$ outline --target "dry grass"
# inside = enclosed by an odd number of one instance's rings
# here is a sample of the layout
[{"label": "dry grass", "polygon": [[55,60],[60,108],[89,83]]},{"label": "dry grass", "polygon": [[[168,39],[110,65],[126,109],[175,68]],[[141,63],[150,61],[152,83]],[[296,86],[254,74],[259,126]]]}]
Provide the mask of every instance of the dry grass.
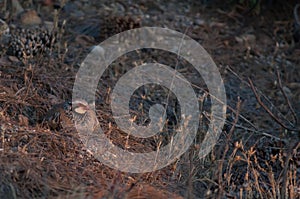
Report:
[{"label": "dry grass", "polygon": [[[198,151],[210,118],[209,94],[200,76],[184,61],[171,54],[158,51],[146,52],[138,51],[120,58],[104,73],[104,79],[99,82],[99,89],[96,94],[96,105],[98,118],[107,136],[117,146],[137,152],[152,151],[171,140],[172,122],[166,131],[167,137],[160,135],[150,139],[138,139],[121,132],[114,122],[110,108],[110,95],[115,84],[122,75],[132,68],[155,57],[157,62],[174,65],[186,78],[191,79],[193,88],[202,95],[199,100],[202,113],[198,136],[194,143],[185,154],[169,166],[160,170],[142,174],[125,173],[111,169],[97,160],[85,149],[74,129],[51,130],[41,124],[42,117],[52,105],[71,98],[72,88],[79,62],[83,59],[86,49],[79,49],[76,42],[70,44],[61,40],[74,37],[74,35],[68,35],[61,29],[57,48],[50,57],[39,56],[34,59],[21,62],[12,62],[4,54],[0,59],[0,197],[9,198],[138,198],[278,198],[296,199],[300,197],[300,145],[297,127],[293,121],[299,114],[293,106],[299,91],[295,90],[295,97],[287,97],[285,86],[289,79],[299,80],[299,71],[289,70],[288,65],[283,70],[270,73],[274,66],[276,56],[272,51],[272,64],[262,67],[258,64],[253,68],[255,53],[262,53],[260,49],[263,45],[254,47],[247,44],[236,44],[235,39],[225,38],[221,29],[203,26],[183,31],[199,41],[204,41],[203,45],[213,56],[215,61],[221,65],[231,65],[237,70],[221,68],[228,95],[228,108],[226,124],[215,148],[205,159],[198,160]],[[151,104],[170,94],[163,88],[155,89],[159,94],[152,93],[150,86],[136,91],[132,104],[142,104],[132,111],[140,123],[147,115],[147,110]],[[171,111],[177,111],[176,99],[172,95],[167,103],[172,103]],[[271,77],[280,83],[279,87],[273,88],[268,87]],[[297,55],[289,54],[290,60],[297,65]],[[251,81],[247,79],[250,75],[258,73]],[[143,105],[140,100],[151,98]],[[282,110],[290,114],[278,114]],[[273,49],[273,44],[265,49]],[[140,60],[133,63],[132,58]],[[263,74],[257,71],[268,71]],[[287,77],[280,77],[283,73]],[[59,18],[55,15],[57,22]],[[178,116],[174,114],[173,119]]]}]

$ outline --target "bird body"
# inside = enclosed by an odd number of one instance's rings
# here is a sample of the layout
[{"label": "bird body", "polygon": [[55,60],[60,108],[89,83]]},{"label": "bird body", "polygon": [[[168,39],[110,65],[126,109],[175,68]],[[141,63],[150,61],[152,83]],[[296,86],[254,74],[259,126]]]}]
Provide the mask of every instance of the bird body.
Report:
[{"label": "bird body", "polygon": [[73,107],[71,101],[66,101],[62,103],[54,105],[46,114],[44,118],[44,121],[50,128],[55,129],[64,129],[77,127],[76,128],[82,130],[94,130],[99,124],[97,117],[95,112],[87,102],[83,100],[76,100],[74,101],[73,102]]}]

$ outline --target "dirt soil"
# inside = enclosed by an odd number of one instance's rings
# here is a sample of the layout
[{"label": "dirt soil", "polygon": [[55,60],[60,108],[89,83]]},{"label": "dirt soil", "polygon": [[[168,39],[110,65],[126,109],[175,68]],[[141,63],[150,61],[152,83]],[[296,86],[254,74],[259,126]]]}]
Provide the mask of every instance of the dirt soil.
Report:
[{"label": "dirt soil", "polygon": [[[9,36],[1,39],[0,66],[0,198],[300,198],[300,24],[297,20],[300,16],[300,10],[294,14],[297,0],[281,1],[272,0],[264,1],[220,1],[216,0],[154,1],[111,1],[101,0],[56,1],[52,0],[20,1],[21,10],[14,1],[0,1],[0,17],[8,24],[10,31]],[[96,93],[96,111],[101,127],[112,143],[128,151],[142,153],[156,150],[172,141],[174,129],[178,126],[180,118],[180,107],[175,95],[166,88],[150,85],[138,88],[130,101],[131,114],[137,123],[149,123],[149,107],[163,100],[167,110],[168,121],[163,133],[148,139],[135,138],[120,130],[115,121],[110,107],[112,90],[123,75],[136,66],[149,62],[157,62],[169,65],[188,79],[194,89],[198,94],[201,114],[197,137],[186,153],[166,167],[152,172],[137,174],[122,172],[111,168],[98,161],[83,145],[75,129],[51,128],[43,123],[43,119],[48,110],[56,104],[72,99],[72,91],[74,82],[81,63],[93,47],[113,35],[126,30],[145,26],[169,28],[185,34],[201,44],[210,55],[220,71],[226,89],[227,103],[226,121],[222,132],[213,150],[203,159],[198,159],[198,153],[210,121],[211,108],[209,92],[201,76],[187,61],[176,55],[158,50],[143,49],[128,53],[116,59],[104,73],[99,82]],[[34,41],[27,35],[37,35],[42,39],[25,47],[26,40]]]}]

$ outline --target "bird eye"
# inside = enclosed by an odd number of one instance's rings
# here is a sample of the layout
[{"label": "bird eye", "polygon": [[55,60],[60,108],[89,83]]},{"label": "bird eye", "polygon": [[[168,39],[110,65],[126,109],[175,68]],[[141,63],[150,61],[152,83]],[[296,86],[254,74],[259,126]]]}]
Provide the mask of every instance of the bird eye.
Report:
[{"label": "bird eye", "polygon": [[64,109],[67,110],[71,110],[72,108],[72,102],[68,101],[64,103]]}]

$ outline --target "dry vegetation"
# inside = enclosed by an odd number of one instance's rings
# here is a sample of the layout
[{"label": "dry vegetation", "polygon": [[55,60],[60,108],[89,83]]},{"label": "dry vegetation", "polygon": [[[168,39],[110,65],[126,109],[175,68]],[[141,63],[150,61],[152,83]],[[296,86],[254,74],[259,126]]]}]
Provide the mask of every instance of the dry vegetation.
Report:
[{"label": "dry vegetation", "polygon": [[[155,1],[151,3],[144,1],[140,4],[104,1],[100,4],[93,1],[62,2],[65,7],[57,11],[52,8],[58,6],[46,1],[25,1],[23,6],[39,10],[42,19],[53,22],[55,43],[50,50],[44,51],[35,56],[28,56],[23,53],[21,57],[7,55],[6,48],[2,45],[0,61],[0,198],[200,198],[288,198],[295,199],[300,197],[300,103],[300,57],[299,40],[293,36],[293,16],[294,0],[284,3],[270,1],[272,5],[261,4],[260,13],[256,8],[255,13],[248,13],[244,3],[221,8],[218,4],[205,4],[186,1],[173,2]],[[104,165],[96,159],[85,149],[74,129],[51,130],[42,124],[43,117],[50,107],[72,97],[72,88],[79,65],[89,51],[91,47],[109,36],[125,29],[149,25],[167,27],[183,32],[199,42],[211,55],[219,68],[225,84],[228,103],[226,123],[221,136],[212,152],[205,159],[198,160],[198,151],[209,121],[210,107],[208,91],[200,75],[185,61],[174,55],[157,51],[139,51],[130,53],[121,57],[112,64],[100,81],[96,95],[96,108],[98,118],[105,133],[117,146],[140,152],[156,150],[159,144],[166,144],[169,140],[165,135],[171,136],[177,121],[171,121],[165,129],[165,133],[146,140],[134,138],[119,130],[114,122],[109,104],[111,91],[119,78],[136,65],[153,60],[161,63],[177,65],[176,69],[189,79],[196,91],[201,94],[199,101],[202,113],[197,139],[184,155],[166,168],[148,173],[138,174],[126,173],[114,170]],[[131,101],[132,113],[140,121],[146,118],[150,105],[164,98],[168,93],[167,89],[148,86],[138,90]],[[8,24],[15,27],[20,25],[19,18],[12,16],[9,10],[2,10],[1,18],[6,17]],[[178,110],[175,97],[171,95],[169,100],[171,112]],[[141,99],[147,99],[140,108]],[[0,1],[1,7],[8,1]],[[172,118],[176,118],[176,112]]]}]

